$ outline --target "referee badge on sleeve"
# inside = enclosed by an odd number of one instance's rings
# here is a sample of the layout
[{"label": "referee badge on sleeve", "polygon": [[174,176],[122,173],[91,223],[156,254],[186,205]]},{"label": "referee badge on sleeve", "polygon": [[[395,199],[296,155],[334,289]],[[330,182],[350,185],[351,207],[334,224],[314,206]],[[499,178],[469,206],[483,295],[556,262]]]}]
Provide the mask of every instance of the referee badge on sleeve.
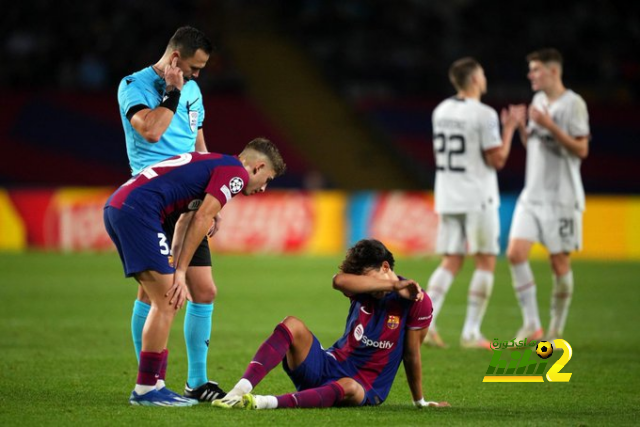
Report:
[{"label": "referee badge on sleeve", "polygon": [[189,116],[189,125],[192,132],[196,132],[197,131],[198,119],[198,115],[199,117],[198,111],[190,111],[188,112]]}]

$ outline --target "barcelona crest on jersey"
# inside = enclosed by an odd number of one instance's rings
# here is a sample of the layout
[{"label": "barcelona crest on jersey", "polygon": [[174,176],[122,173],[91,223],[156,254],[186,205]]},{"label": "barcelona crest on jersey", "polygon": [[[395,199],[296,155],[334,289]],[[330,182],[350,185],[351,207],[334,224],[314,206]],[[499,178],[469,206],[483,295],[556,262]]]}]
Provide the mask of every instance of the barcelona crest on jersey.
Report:
[{"label": "barcelona crest on jersey", "polygon": [[387,327],[390,329],[396,329],[399,325],[400,321],[399,316],[395,316],[392,315],[388,316],[387,325]]}]

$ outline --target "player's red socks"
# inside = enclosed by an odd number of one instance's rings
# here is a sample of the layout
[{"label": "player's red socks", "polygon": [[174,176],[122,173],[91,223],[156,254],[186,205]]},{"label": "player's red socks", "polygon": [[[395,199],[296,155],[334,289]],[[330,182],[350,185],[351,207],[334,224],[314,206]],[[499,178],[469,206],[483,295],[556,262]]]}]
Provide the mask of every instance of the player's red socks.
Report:
[{"label": "player's red socks", "polygon": [[276,396],[278,403],[278,408],[325,408],[333,406],[344,398],[344,390],[340,384],[334,381],[324,386],[310,389],[295,393]]},{"label": "player's red socks", "polygon": [[292,335],[290,331],[284,324],[280,323],[275,328],[272,334],[260,347],[244,373],[243,377],[250,382],[253,388],[265,377],[267,373],[279,364],[285,356],[292,342]]},{"label": "player's red socks", "polygon": [[165,380],[168,363],[168,349],[164,349],[161,353],[163,354],[163,358],[159,374],[158,380]]},{"label": "player's red socks", "polygon": [[166,362],[166,352],[150,352],[140,351],[140,358],[137,381],[136,383],[140,385],[145,385],[154,386],[159,378],[163,363]]}]

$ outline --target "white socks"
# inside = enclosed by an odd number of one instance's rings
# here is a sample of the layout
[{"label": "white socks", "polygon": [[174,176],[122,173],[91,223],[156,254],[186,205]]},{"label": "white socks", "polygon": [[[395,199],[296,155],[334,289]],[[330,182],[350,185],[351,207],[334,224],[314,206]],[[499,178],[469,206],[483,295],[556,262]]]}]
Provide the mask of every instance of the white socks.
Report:
[{"label": "white socks", "polygon": [[[549,329],[550,333],[561,335],[565,325],[569,307],[571,302],[574,284],[572,270],[569,270],[569,272],[562,276],[553,276],[553,287],[551,301],[551,319]],[[550,337],[554,339],[559,337]]]},{"label": "white socks", "polygon": [[442,267],[438,267],[432,274],[429,280],[428,285],[427,292],[432,301],[433,312],[432,316],[431,329],[435,331],[436,329],[435,323],[438,315],[444,302],[446,295],[453,281],[454,277],[448,270]]},{"label": "white socks", "polygon": [[271,395],[255,395],[256,405],[256,409],[276,409],[278,406],[278,402],[276,397]]},{"label": "white socks", "polygon": [[469,288],[467,306],[467,312],[462,334],[463,340],[467,340],[478,339],[481,335],[480,328],[488,303],[489,298],[492,292],[494,281],[494,275],[491,271],[480,270],[476,269],[473,274]]},{"label": "white socks", "polygon": [[243,378],[241,378],[238,382],[233,388],[233,389],[228,392],[229,395],[242,396],[249,393],[253,390],[253,386],[252,385],[247,379]]},{"label": "white socks", "polygon": [[[276,396],[268,395],[264,396],[260,395],[254,395],[256,404],[256,409],[273,409],[277,408],[278,404]],[[233,389],[229,391],[228,396],[242,396],[249,393],[254,389],[252,385],[247,379],[243,378],[238,381],[238,382],[233,388]]]},{"label": "white socks", "polygon": [[138,395],[142,395],[154,390],[156,390],[156,386],[154,385],[144,385],[136,384],[134,388],[134,390]]},{"label": "white socks", "polygon": [[510,266],[514,288],[521,308],[523,319],[524,327],[530,330],[534,331],[540,328],[541,326],[536,296],[536,287],[531,269],[529,263],[526,261],[520,264]]}]

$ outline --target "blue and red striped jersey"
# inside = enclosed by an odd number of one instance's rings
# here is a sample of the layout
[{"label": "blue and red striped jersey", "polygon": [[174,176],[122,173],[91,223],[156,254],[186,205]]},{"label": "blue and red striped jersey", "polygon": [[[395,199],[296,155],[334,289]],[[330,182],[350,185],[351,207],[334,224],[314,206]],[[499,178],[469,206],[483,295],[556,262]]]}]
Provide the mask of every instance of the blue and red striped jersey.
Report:
[{"label": "blue and red striped jersey", "polygon": [[230,199],[241,191],[248,182],[250,176],[237,157],[214,153],[201,153],[193,152],[172,157],[147,168],[121,186],[107,201],[107,205],[143,217],[160,218],[163,222],[165,217],[174,212],[185,212],[191,210],[197,210],[206,194],[211,194],[224,206]]},{"label": "blue and red striped jersey", "polygon": [[328,351],[354,379],[364,386],[367,392],[373,391],[381,403],[387,397],[403,357],[405,332],[410,329],[424,329],[430,325],[432,316],[432,302],[426,293],[421,301],[416,302],[405,299],[394,293],[388,293],[379,300],[368,294],[362,294],[351,297],[351,305],[348,315],[344,334]]}]

